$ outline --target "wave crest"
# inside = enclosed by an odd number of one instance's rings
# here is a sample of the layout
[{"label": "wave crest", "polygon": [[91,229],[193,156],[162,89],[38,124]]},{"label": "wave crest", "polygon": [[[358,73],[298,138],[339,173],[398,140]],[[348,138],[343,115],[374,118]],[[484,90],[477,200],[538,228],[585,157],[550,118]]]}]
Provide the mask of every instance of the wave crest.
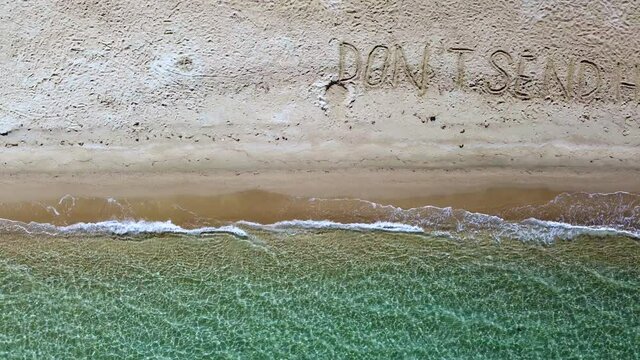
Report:
[{"label": "wave crest", "polygon": [[120,221],[114,220],[92,223],[86,223],[82,222],[66,226],[58,226],[47,223],[40,223],[34,222],[26,223],[4,219],[0,219],[0,227],[13,232],[22,232],[30,234],[43,234],[52,235],[75,234],[106,234],[123,236],[128,235],[165,234],[202,235],[217,233],[224,233],[233,235],[244,238],[249,236],[244,230],[232,225],[217,227],[202,227],[191,229],[187,229],[174,224],[170,221],[146,221],[142,220],[136,221],[130,220]]}]

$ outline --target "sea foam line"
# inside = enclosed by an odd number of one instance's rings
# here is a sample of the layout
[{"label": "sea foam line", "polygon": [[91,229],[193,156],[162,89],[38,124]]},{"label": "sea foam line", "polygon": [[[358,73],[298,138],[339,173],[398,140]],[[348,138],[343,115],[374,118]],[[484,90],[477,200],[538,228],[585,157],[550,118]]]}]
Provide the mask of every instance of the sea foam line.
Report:
[{"label": "sea foam line", "polygon": [[[158,234],[179,234],[199,236],[209,234],[222,233],[229,234],[242,238],[249,238],[249,234],[240,227],[247,227],[272,231],[283,231],[291,229],[322,230],[339,230],[365,232],[380,232],[441,235],[454,236],[475,233],[463,228],[456,231],[445,231],[437,226],[424,228],[419,226],[396,222],[387,222],[381,221],[370,223],[343,223],[326,220],[293,220],[281,221],[270,224],[263,224],[246,221],[239,221],[228,225],[217,227],[202,227],[190,229],[184,228],[169,221],[123,220],[113,220],[90,223],[82,222],[64,226],[57,226],[52,224],[33,222],[28,223],[0,218],[0,231],[18,231],[30,234],[54,235],[67,234],[109,234],[122,236],[129,235]],[[620,229],[610,227],[574,225],[560,222],[546,221],[532,218],[516,223],[508,222],[496,217],[490,217],[495,221],[487,223],[482,227],[483,221],[476,225],[499,236],[507,236],[525,241],[532,240],[550,242],[556,239],[570,240],[581,235],[588,235],[602,237],[613,235],[624,236],[634,239],[640,240],[640,232]],[[471,224],[476,221],[466,220]]]},{"label": "sea foam line", "polygon": [[53,235],[58,234],[108,234],[119,235],[168,234],[202,235],[209,233],[226,233],[245,238],[249,236],[244,230],[234,225],[241,225],[268,230],[300,229],[335,230],[342,230],[366,232],[372,231],[421,234],[425,231],[420,227],[401,223],[389,222],[361,223],[342,223],[325,220],[321,221],[309,220],[296,220],[282,221],[270,224],[262,224],[245,221],[239,221],[233,224],[219,227],[204,227],[189,229],[184,228],[169,221],[162,221],[128,220],[122,221],[114,220],[91,223],[82,222],[64,226],[57,226],[52,224],[32,222],[26,223],[4,219],[0,219],[0,224],[10,225],[10,228],[21,230],[28,233],[37,233]]},{"label": "sea foam line", "polygon": [[11,228],[33,234],[37,233],[53,235],[60,234],[106,234],[121,235],[167,234],[202,235],[216,233],[224,233],[234,235],[246,239],[248,235],[244,230],[232,225],[217,227],[203,227],[191,229],[187,229],[174,224],[170,221],[161,221],[129,220],[121,221],[113,220],[91,223],[81,222],[66,226],[58,226],[47,223],[39,223],[35,222],[25,223],[4,219],[0,219],[0,226],[3,222]]},{"label": "sea foam line", "polygon": [[625,236],[633,239],[640,240],[640,232],[626,230],[603,226],[596,226],[574,225],[566,223],[553,221],[541,220],[533,218],[529,218],[521,222],[522,224],[527,225],[539,226],[548,229],[553,230],[559,233],[558,236],[562,235],[567,238],[570,239],[580,235],[588,235],[602,237],[612,235]]},{"label": "sea foam line", "polygon": [[315,220],[287,220],[269,224],[263,224],[245,221],[239,221],[236,224],[266,229],[291,229],[299,228],[303,229],[332,230],[369,231],[395,232],[402,233],[406,233],[423,234],[425,230],[417,226],[394,222],[384,222],[380,221],[372,223],[343,223],[324,220],[319,221]]}]

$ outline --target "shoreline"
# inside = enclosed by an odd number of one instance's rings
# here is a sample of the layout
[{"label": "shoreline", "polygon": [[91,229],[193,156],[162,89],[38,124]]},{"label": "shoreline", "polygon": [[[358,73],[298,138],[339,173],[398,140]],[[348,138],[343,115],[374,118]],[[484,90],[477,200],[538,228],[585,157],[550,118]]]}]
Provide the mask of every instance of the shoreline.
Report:
[{"label": "shoreline", "polygon": [[[346,228],[406,227],[434,232],[452,232],[453,236],[474,236],[476,230],[507,238],[528,239],[533,235],[545,242],[560,238],[572,239],[580,235],[600,237],[614,235],[638,237],[639,222],[635,215],[640,195],[639,172],[627,170],[598,172],[588,169],[533,169],[529,170],[476,168],[461,170],[367,169],[324,171],[299,170],[241,173],[130,173],[26,174],[0,176],[0,219],[6,227],[29,232],[68,231],[97,231],[101,229],[123,234],[139,231],[161,231],[175,229],[185,232],[243,224],[258,224],[310,229]],[[233,229],[244,234],[244,229]]]}]

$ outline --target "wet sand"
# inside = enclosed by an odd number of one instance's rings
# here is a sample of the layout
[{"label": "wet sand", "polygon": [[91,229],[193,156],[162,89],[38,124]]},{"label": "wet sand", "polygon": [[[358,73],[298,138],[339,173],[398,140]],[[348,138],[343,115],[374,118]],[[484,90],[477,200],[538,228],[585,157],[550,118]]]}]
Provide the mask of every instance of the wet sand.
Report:
[{"label": "wet sand", "polygon": [[0,218],[22,221],[31,221],[67,224],[126,217],[159,221],[170,220],[178,224],[194,220],[194,216],[222,221],[234,221],[245,220],[266,223],[292,219],[318,218],[323,215],[336,221],[375,220],[375,214],[370,216],[357,209],[363,204],[344,201],[319,206],[310,204],[308,199],[359,199],[406,209],[424,206],[449,207],[492,215],[500,215],[517,219],[521,215],[504,211],[520,207],[540,205],[550,202],[560,194],[567,192],[605,193],[622,191],[633,193],[640,193],[640,182],[634,171],[587,172],[583,173],[560,169],[549,171],[485,170],[436,171],[396,170],[374,170],[306,172],[293,171],[283,172],[195,174],[88,174],[39,176],[25,175],[0,177]]}]

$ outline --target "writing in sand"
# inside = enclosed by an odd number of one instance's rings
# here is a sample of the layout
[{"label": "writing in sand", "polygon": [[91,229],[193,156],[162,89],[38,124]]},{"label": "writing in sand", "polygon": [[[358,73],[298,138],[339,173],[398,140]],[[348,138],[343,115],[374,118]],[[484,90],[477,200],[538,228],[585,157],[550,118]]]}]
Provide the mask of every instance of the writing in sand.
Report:
[{"label": "writing in sand", "polygon": [[[402,45],[376,45],[365,51],[348,42],[341,42],[339,46],[338,83],[361,83],[369,88],[384,87],[396,87],[403,83],[409,83],[422,96],[431,87],[441,90],[443,75],[449,81],[448,86],[461,90],[478,90],[484,93],[501,96],[506,95],[523,100],[538,98],[569,101],[576,100],[586,101],[604,99],[619,103],[632,101],[640,104],[640,67],[619,62],[611,69],[606,69],[592,59],[567,56],[562,58],[557,55],[537,56],[529,50],[518,53],[505,49],[492,49],[488,51],[481,51],[471,47],[448,47],[444,53],[455,69],[447,74],[439,74],[439,69],[432,67],[432,53],[429,46],[422,46],[420,59],[410,59]],[[478,68],[487,70],[487,74],[478,74]]]}]

